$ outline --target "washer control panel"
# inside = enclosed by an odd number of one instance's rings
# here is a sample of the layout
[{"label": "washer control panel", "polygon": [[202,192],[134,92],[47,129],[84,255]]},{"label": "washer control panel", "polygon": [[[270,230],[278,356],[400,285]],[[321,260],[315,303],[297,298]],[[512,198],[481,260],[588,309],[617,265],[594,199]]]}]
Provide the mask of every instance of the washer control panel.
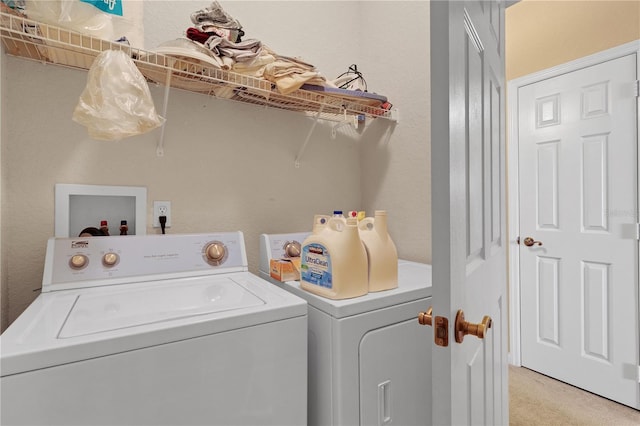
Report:
[{"label": "washer control panel", "polygon": [[234,271],[248,270],[243,233],[239,232],[228,232],[224,233],[158,235],[142,236],[119,236],[76,238],[51,238],[48,243],[43,282],[43,292],[55,286],[67,288],[75,286],[68,284],[96,280],[111,280],[120,283],[137,276],[136,281],[142,281],[146,275],[156,280],[159,275],[184,276],[222,273]]}]

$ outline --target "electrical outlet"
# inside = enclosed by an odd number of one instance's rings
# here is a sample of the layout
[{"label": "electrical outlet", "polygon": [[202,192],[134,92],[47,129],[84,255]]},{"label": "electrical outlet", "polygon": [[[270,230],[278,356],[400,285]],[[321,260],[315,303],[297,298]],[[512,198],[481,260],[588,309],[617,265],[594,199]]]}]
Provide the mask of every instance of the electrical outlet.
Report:
[{"label": "electrical outlet", "polygon": [[171,227],[171,201],[153,201],[153,228],[160,228],[161,226],[159,220],[159,216],[166,216],[167,220],[165,226],[167,228]]}]

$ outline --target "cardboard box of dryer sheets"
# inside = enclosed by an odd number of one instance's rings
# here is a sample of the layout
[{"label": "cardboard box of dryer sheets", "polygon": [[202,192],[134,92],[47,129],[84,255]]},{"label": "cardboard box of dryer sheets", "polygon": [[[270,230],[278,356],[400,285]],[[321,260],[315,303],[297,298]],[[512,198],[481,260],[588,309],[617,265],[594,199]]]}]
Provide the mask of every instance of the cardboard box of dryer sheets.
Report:
[{"label": "cardboard box of dryer sheets", "polygon": [[300,266],[301,262],[300,258],[286,258],[282,259],[270,259],[270,276],[275,279],[282,282],[289,281],[295,281],[300,280]]}]

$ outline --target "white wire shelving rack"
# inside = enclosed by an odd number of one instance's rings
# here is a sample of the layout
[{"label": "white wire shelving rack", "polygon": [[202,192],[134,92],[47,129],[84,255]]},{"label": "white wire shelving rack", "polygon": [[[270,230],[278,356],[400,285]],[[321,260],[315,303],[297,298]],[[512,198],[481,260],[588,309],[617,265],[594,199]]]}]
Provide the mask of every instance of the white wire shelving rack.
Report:
[{"label": "white wire shelving rack", "polygon": [[[398,110],[386,109],[371,104],[371,99],[338,95],[300,89],[286,95],[278,92],[274,84],[267,80],[215,68],[196,59],[170,56],[131,47],[125,44],[107,41],[88,35],[32,20],[3,6],[0,12],[0,35],[7,54],[36,61],[88,71],[96,57],[105,50],[123,50],[128,54],[148,81],[165,86],[165,114],[170,88],[175,88],[205,95],[264,107],[281,109],[303,114],[313,119],[313,124],[296,157],[296,166],[319,119],[335,123],[331,133],[334,137],[336,128],[347,124],[357,127],[359,122],[368,119],[382,119],[398,121]],[[164,132],[161,134],[156,153],[163,156]]]}]

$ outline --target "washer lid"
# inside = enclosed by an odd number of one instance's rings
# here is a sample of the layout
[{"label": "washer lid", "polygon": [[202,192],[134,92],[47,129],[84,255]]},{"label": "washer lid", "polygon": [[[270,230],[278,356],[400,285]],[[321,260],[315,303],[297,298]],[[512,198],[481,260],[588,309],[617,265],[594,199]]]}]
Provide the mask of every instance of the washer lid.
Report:
[{"label": "washer lid", "polygon": [[68,338],[121,329],[191,316],[264,305],[265,301],[259,298],[231,279],[221,278],[216,279],[206,278],[190,279],[178,286],[171,281],[149,288],[140,288],[94,294],[82,294],[78,296],[58,336],[60,338]]},{"label": "washer lid", "polygon": [[0,374],[4,376],[96,358],[235,330],[273,322],[307,316],[307,302],[248,272],[232,273],[129,284],[56,291],[41,294],[0,337]]}]

